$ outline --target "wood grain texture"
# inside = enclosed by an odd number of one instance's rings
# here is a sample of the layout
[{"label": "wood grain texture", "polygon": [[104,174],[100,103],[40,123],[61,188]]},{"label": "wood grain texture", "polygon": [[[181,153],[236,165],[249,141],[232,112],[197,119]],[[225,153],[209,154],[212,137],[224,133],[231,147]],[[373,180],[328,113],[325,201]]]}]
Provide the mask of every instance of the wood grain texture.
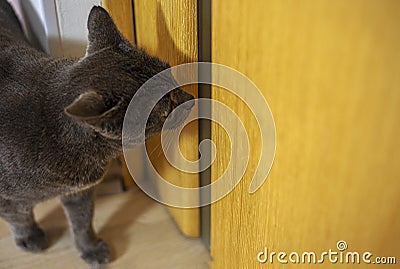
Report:
[{"label": "wood grain texture", "polygon": [[[351,251],[370,251],[375,256],[397,256],[397,263],[400,258],[400,164],[400,75],[400,2],[388,0],[322,1],[262,1],[218,0],[212,2],[213,47],[212,56],[214,61],[237,69],[254,81],[268,101],[275,118],[277,133],[277,149],[275,162],[268,179],[259,191],[250,196],[248,189],[257,163],[259,136],[255,123],[247,108],[225,91],[214,88],[212,97],[229,105],[242,118],[249,133],[252,147],[251,162],[243,180],[227,197],[212,205],[211,249],[213,258],[212,269],[273,268],[364,268],[366,265],[342,264],[331,265],[327,260],[323,265],[295,264],[259,264],[256,255],[266,247],[271,251],[299,252],[336,250],[336,242],[345,239]],[[219,150],[225,153],[231,145],[220,127],[214,124],[212,136]],[[229,161],[229,155],[222,153],[212,167],[213,181],[225,169]],[[381,265],[382,268],[398,268],[398,265]]]},{"label": "wood grain texture", "polygon": [[[146,49],[148,53],[168,62],[172,66],[184,63],[197,61],[198,57],[197,22],[197,1],[193,0],[135,0],[134,3],[137,45]],[[155,149],[160,143],[160,135],[147,143],[148,152],[151,153],[151,160],[157,171],[167,180],[176,185],[184,187],[195,187],[199,186],[199,175],[180,172],[171,166],[160,151],[160,149]],[[176,222],[184,234],[191,237],[199,237],[199,209],[179,209],[170,207],[169,209]],[[183,131],[180,138],[180,148],[183,155],[190,160],[197,160],[198,156],[198,125],[196,121],[192,124],[189,124]],[[197,86],[188,86],[182,88],[197,97]],[[161,196],[166,195],[165,190],[160,189]],[[188,199],[188,197],[181,196],[183,200]]]},{"label": "wood grain texture", "polygon": [[120,31],[124,36],[126,38],[132,43],[134,43],[134,26],[132,0],[117,0],[119,1],[111,0],[102,0],[102,5],[110,14],[117,26]]}]

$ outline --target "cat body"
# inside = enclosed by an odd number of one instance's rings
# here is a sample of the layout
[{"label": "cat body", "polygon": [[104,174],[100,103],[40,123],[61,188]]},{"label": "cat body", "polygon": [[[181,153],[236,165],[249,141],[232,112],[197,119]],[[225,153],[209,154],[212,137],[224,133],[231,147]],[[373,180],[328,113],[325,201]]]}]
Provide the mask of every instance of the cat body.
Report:
[{"label": "cat body", "polygon": [[[31,47],[26,39],[16,16],[11,8],[5,0],[0,1],[0,215],[9,225],[18,246],[27,251],[36,252],[46,248],[46,240],[43,232],[34,221],[32,209],[35,204],[53,197],[60,196],[71,226],[77,248],[84,260],[91,264],[106,263],[109,259],[109,252],[106,243],[96,237],[92,227],[93,207],[93,186],[100,181],[110,159],[121,153],[122,126],[125,113],[131,99],[137,90],[147,79],[168,68],[168,64],[148,55],[144,51],[130,45],[121,35],[106,11],[100,7],[93,7],[88,19],[89,43],[86,56],[78,61],[67,59],[56,59]],[[149,117],[149,137],[159,132],[166,117],[176,106],[194,97],[176,88],[166,96],[155,107]],[[171,84],[175,83],[171,74]]]}]

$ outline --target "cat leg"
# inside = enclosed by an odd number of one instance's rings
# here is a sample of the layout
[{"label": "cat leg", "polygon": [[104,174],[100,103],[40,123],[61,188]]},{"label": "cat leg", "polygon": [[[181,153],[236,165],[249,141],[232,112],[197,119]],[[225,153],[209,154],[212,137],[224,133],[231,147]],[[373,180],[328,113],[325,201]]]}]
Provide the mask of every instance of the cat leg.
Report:
[{"label": "cat leg", "polygon": [[97,237],[93,229],[92,224],[94,206],[93,197],[93,188],[76,193],[62,196],[61,200],[70,222],[71,229],[73,233],[75,244],[83,259],[90,264],[103,264],[109,262],[109,250],[107,244],[102,240]]},{"label": "cat leg", "polygon": [[29,202],[23,201],[18,201],[8,200],[0,198],[0,215],[8,224],[12,232],[17,246],[26,251],[33,252],[39,252],[47,247],[45,235],[44,233],[35,222],[33,214],[33,206]]}]

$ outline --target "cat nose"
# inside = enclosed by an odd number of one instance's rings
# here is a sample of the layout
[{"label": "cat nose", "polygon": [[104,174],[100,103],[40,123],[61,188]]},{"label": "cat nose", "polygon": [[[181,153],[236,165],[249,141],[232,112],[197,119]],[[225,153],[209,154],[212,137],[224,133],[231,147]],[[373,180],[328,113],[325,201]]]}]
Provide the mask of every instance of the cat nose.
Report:
[{"label": "cat nose", "polygon": [[184,91],[181,91],[182,99],[185,101],[193,100],[194,98],[194,96]]},{"label": "cat nose", "polygon": [[183,107],[188,110],[191,110],[192,108],[195,104],[194,96],[193,96],[189,94],[187,94],[188,96],[187,100],[184,102]]},{"label": "cat nose", "polygon": [[173,101],[174,107],[179,105],[184,104],[184,108],[190,110],[194,105],[194,96],[186,92],[179,88],[175,89],[170,93],[171,100]]},{"label": "cat nose", "polygon": [[184,108],[188,110],[192,110],[190,109],[195,105],[194,96],[186,92],[181,90],[179,93],[180,97],[179,95],[180,98],[179,98],[183,107]]}]

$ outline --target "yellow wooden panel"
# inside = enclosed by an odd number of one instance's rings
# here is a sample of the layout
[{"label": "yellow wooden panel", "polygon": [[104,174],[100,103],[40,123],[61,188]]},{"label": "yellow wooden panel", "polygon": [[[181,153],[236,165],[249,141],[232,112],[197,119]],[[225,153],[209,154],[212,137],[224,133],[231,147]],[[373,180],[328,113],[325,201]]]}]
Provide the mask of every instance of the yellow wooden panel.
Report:
[{"label": "yellow wooden panel", "polygon": [[102,6],[109,12],[121,33],[132,43],[134,42],[134,32],[133,17],[132,0],[117,0],[119,1],[111,0],[102,0]]},{"label": "yellow wooden panel", "polygon": [[[258,154],[259,136],[249,110],[225,91],[213,88],[213,98],[223,101],[236,111],[243,120],[249,132],[253,151],[249,168],[243,180],[227,197],[212,205],[211,249],[213,258],[212,269],[271,268],[366,268],[365,265],[343,264],[332,265],[327,260],[321,265],[297,264],[259,264],[256,255],[266,247],[271,251],[299,252],[336,250],[336,242],[345,239],[351,251],[371,252],[376,256],[396,256],[400,263],[400,140],[400,2],[395,0],[271,1],[212,0],[212,53],[213,61],[230,66],[242,72],[255,82],[268,101],[274,115],[277,131],[277,149],[275,162],[267,181],[257,193],[250,195],[248,190]],[[214,124],[212,137],[220,151],[225,152],[230,145],[222,130]],[[227,153],[212,165],[213,181],[225,168],[229,160]],[[378,268],[398,268],[398,265],[382,265]]]},{"label": "yellow wooden panel", "polygon": [[[134,3],[137,45],[141,47],[145,48],[149,54],[154,55],[168,62],[173,66],[179,64],[197,61],[198,57],[197,24],[197,1],[193,0],[135,0]],[[174,184],[184,187],[195,187],[199,186],[199,178],[198,174],[191,174],[183,173],[177,170],[170,165],[163,155],[159,153],[160,135],[147,143],[148,152],[151,153],[151,159],[156,169],[165,179]],[[172,215],[184,234],[191,237],[195,237],[199,236],[199,209],[185,209],[169,208]],[[198,157],[198,126],[196,122],[187,126],[183,131],[180,138],[180,146],[183,155],[190,160],[196,160]],[[182,88],[196,96],[197,96],[197,86],[189,86]],[[160,191],[162,197],[164,191],[162,188]],[[188,199],[188,197],[181,196],[183,200]]]}]

